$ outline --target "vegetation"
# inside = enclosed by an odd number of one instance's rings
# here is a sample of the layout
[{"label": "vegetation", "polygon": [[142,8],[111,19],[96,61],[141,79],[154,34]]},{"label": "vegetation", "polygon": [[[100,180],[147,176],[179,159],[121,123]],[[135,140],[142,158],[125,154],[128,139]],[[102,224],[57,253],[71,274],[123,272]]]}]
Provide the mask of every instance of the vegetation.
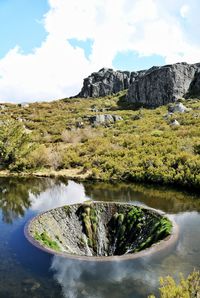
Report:
[{"label": "vegetation", "polygon": [[153,244],[161,240],[170,235],[172,228],[172,224],[167,218],[153,215],[147,213],[146,215],[140,207],[132,207],[127,210],[119,213],[115,213],[109,224],[111,238],[111,242],[114,243],[115,255],[121,255],[127,253],[127,252],[132,253],[137,252],[149,247]]},{"label": "vegetation", "polygon": [[[109,238],[109,242],[111,246],[112,255],[122,255],[128,253],[133,253],[149,247],[153,244],[163,239],[171,234],[172,224],[167,218],[155,215],[150,212],[144,212],[143,208],[137,207],[126,207],[122,205],[109,221],[107,226]],[[103,210],[97,211],[92,202],[86,202],[77,210],[77,214],[82,222],[83,230],[87,238],[88,246],[92,248],[96,254],[98,243],[97,239],[98,213],[100,217]]]},{"label": "vegetation", "polygon": [[46,232],[42,232],[40,235],[38,232],[36,232],[34,237],[37,241],[41,242],[41,244],[54,250],[59,251],[60,251],[60,248],[57,242],[52,240],[48,235]]},{"label": "vegetation", "polygon": [[93,249],[96,253],[97,249],[96,233],[97,231],[97,212],[93,206],[92,205],[90,201],[89,202],[85,202],[85,203],[81,208],[80,206],[80,210],[78,210],[79,215],[81,218],[83,225],[84,231],[87,237],[88,241],[88,245],[93,248]]},{"label": "vegetation", "polygon": [[[170,275],[165,278],[161,278],[160,280],[160,284],[161,286],[159,290],[160,290],[160,298],[198,298],[200,295],[200,272],[198,271],[193,271],[193,273],[189,274],[189,276],[185,279],[181,273],[180,277],[180,281],[178,284]],[[150,295],[149,298],[157,298],[153,295]]]},{"label": "vegetation", "polygon": [[[186,113],[176,113],[165,117],[168,108],[164,106],[154,109],[148,109],[131,106],[123,103],[124,91],[116,95],[95,99],[68,99],[56,101],[49,103],[35,103],[25,106],[10,104],[0,105],[0,167],[12,171],[26,172],[45,171],[52,169],[58,171],[64,169],[76,169],[80,173],[88,173],[89,178],[104,180],[124,180],[177,185],[199,189],[200,185],[200,129],[200,100],[188,100],[183,104],[192,109]],[[124,120],[111,124],[92,127],[88,120],[90,116],[107,113],[120,115]],[[175,119],[179,122],[180,126],[173,127],[170,123]]]},{"label": "vegetation", "polygon": [[21,123],[11,120],[7,120],[9,121],[3,121],[1,125],[0,134],[0,163],[5,166],[12,170],[16,169],[19,170],[23,170],[26,166],[26,157],[28,154],[32,149],[31,141],[29,138],[29,136],[25,131]]}]

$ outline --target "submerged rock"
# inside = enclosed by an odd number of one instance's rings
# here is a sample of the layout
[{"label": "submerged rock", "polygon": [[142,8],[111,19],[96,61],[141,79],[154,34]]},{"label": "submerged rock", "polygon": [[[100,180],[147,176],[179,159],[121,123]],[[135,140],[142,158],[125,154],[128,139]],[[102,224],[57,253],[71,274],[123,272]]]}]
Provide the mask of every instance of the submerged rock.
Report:
[{"label": "submerged rock", "polygon": [[172,231],[172,223],[165,217],[155,211],[128,204],[95,202],[87,202],[84,204],[77,204],[58,208],[49,211],[35,218],[29,225],[28,230],[29,240],[34,239],[34,244],[42,246],[48,250],[58,252],[63,252],[70,255],[87,256],[112,256],[128,254],[140,251],[169,236]]}]

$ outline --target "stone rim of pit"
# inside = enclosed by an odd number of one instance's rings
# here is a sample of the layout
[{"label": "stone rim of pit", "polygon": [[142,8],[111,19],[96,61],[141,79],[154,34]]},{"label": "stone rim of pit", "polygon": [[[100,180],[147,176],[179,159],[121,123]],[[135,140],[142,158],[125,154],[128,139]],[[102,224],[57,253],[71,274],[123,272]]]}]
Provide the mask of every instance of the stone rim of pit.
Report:
[{"label": "stone rim of pit", "polygon": [[[178,226],[174,220],[170,216],[159,210],[152,208],[141,206],[135,205],[131,203],[119,202],[90,201],[84,201],[86,202],[62,206],[43,212],[39,214],[27,222],[24,228],[24,232],[25,236],[30,243],[41,250],[50,254],[51,254],[71,259],[83,260],[88,261],[115,261],[141,258],[164,250],[173,246],[176,242],[179,234],[179,230]],[[140,208],[145,211],[153,213],[167,219],[171,222],[172,226],[171,233],[163,239],[158,241],[154,243],[150,246],[137,252],[124,254],[120,255],[98,256],[91,256],[74,254],[63,251],[57,251],[49,247],[43,245],[32,236],[31,231],[31,226],[35,221],[39,220],[44,215],[55,210],[63,209],[65,207],[82,206],[87,203],[95,205],[98,204],[111,205],[126,206]]]}]

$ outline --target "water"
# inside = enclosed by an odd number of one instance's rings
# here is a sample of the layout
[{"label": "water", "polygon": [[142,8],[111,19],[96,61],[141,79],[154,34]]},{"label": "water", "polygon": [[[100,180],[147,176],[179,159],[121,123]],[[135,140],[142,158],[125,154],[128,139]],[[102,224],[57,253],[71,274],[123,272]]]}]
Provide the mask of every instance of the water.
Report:
[{"label": "water", "polygon": [[[41,298],[47,297],[92,298],[123,298],[138,298],[147,297],[151,292],[155,293],[159,285],[158,280],[160,276],[171,274],[176,278],[181,271],[185,276],[195,268],[200,270],[200,200],[199,196],[165,188],[126,184],[85,183],[85,185],[64,179],[54,179],[44,178],[38,179],[0,178],[0,298],[26,297]],[[143,258],[137,261],[133,260],[99,263],[64,259],[57,256],[52,256],[35,248],[25,239],[23,231],[25,223],[36,214],[49,209],[67,204],[82,202],[87,199],[107,201],[122,201],[152,207],[166,212],[176,221],[180,229],[179,239],[174,249]]]}]

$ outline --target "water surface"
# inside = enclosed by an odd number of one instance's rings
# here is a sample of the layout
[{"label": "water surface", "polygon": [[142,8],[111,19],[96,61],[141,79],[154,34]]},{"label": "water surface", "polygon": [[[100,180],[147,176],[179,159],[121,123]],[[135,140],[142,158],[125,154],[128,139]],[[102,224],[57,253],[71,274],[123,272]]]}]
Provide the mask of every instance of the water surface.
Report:
[{"label": "water surface", "polygon": [[[124,297],[139,298],[146,297],[158,288],[158,280],[160,276],[171,274],[176,277],[181,271],[185,276],[195,268],[200,269],[200,200],[199,196],[166,188],[130,184],[78,183],[64,179],[37,178],[33,179],[17,178],[0,178],[0,298],[19,297],[42,297],[61,297],[78,298],[95,297],[99,298]],[[179,238],[176,246],[171,250],[138,260],[99,263],[65,259],[57,256],[52,256],[35,248],[25,239],[23,231],[25,223],[34,216],[39,213],[62,205],[82,202],[87,199],[109,201],[122,201],[155,208],[164,211],[176,221],[180,230]]]}]

